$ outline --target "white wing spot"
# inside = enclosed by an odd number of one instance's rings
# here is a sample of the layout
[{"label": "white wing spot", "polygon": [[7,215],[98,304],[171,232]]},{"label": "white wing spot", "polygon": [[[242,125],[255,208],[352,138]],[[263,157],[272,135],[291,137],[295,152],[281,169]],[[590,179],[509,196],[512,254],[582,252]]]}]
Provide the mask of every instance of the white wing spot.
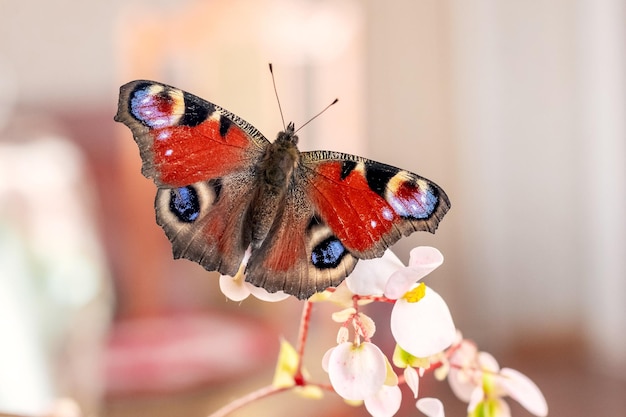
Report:
[{"label": "white wing spot", "polygon": [[171,131],[168,129],[169,130],[164,130],[160,132],[159,131],[158,138],[160,140],[165,140],[169,139],[171,135]]},{"label": "white wing spot", "polygon": [[386,207],[382,209],[382,217],[386,220],[390,221],[393,220],[394,216],[393,211]]}]

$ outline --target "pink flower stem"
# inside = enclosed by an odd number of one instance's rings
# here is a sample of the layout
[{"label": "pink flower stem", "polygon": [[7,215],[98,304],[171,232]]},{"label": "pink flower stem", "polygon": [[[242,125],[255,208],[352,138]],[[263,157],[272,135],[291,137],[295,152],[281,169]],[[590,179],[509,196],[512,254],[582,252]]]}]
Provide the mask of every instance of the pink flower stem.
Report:
[{"label": "pink flower stem", "polygon": [[292,387],[276,387],[272,385],[269,385],[252,392],[231,402],[209,415],[208,417],[224,417],[237,410],[253,402],[261,399],[290,389]]},{"label": "pink flower stem", "polygon": [[304,351],[306,344],[313,305],[313,303],[307,300],[304,305],[301,316],[298,340],[297,348],[298,362],[297,370],[294,376],[294,382],[299,386],[304,386],[306,383],[302,374],[302,368]]},{"label": "pink flower stem", "polygon": [[376,296],[372,295],[364,296],[354,295],[352,300],[356,299],[357,301],[360,300],[367,300],[377,302],[384,302],[393,304],[397,301],[395,299],[391,299],[384,296]]}]

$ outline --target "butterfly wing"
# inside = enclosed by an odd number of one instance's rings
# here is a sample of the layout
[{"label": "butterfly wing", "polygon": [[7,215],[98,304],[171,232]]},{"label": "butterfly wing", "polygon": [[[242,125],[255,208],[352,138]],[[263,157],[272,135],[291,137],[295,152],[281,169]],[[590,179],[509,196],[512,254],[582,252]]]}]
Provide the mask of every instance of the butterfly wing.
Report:
[{"label": "butterfly wing", "polygon": [[258,130],[235,115],[216,105],[179,89],[158,82],[138,80],[121,86],[118,110],[115,120],[126,124],[131,130],[138,145],[143,163],[142,174],[154,180],[158,188],[155,204],[158,224],[162,226],[172,244],[175,258],[183,257],[199,263],[209,270],[217,270],[224,274],[235,275],[250,241],[244,219],[252,200],[256,183],[254,165],[270,143]]},{"label": "butterfly wing", "polygon": [[271,292],[282,290],[304,300],[313,294],[338,285],[353,269],[358,260],[350,253],[335,244],[330,230],[318,216],[307,189],[301,178],[289,189],[282,209],[267,237],[259,248],[252,252],[246,268],[246,280]]},{"label": "butterfly wing", "polygon": [[302,153],[301,161],[304,168],[316,174],[309,176],[307,187],[314,207],[339,241],[355,256],[360,259],[368,259],[382,256],[385,250],[401,238],[417,231],[426,231],[434,233],[439,223],[450,207],[449,199],[443,190],[433,182],[414,173],[364,158],[342,153],[326,151]]},{"label": "butterfly wing", "polygon": [[143,163],[142,172],[146,177],[154,179],[157,186],[174,187],[181,187],[240,171],[256,162],[269,142],[257,129],[234,114],[214,104],[181,90],[168,85],[151,81],[137,80],[124,85],[120,89],[118,109],[115,120],[123,123],[130,128],[139,148]]},{"label": "butterfly wing", "polygon": [[387,165],[352,155],[326,151],[303,152],[281,215],[261,247],[251,255],[246,272],[247,281],[272,291],[281,290],[305,299],[314,293],[339,284],[353,269],[359,259],[368,259],[382,256],[385,250],[403,236],[419,231],[434,232],[438,224],[450,207],[448,198],[444,191],[434,183],[416,174]]},{"label": "butterfly wing", "polygon": [[223,274],[234,276],[238,270],[251,239],[250,229],[246,225],[246,213],[252,201],[254,178],[251,170],[226,175],[222,177],[177,188],[159,188],[155,201],[157,223],[163,228],[172,245],[174,258],[185,258],[198,263],[208,270],[212,271],[216,270]]}]

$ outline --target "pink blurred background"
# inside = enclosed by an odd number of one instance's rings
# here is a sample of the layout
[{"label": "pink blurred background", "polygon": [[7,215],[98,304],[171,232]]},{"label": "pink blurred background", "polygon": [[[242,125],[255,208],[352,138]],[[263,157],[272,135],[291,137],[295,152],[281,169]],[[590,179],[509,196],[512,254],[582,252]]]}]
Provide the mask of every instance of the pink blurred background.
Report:
[{"label": "pink blurred background", "polygon": [[[447,260],[427,281],[447,299],[458,327],[502,363],[528,374],[544,390],[553,416],[622,415],[626,405],[626,219],[626,2],[618,0],[538,1],[403,1],[345,0],[125,1],[93,2],[0,0],[0,370],[0,411],[39,416],[56,396],[73,396],[90,415],[113,416],[172,415],[203,416],[237,396],[270,382],[280,336],[295,340],[300,303],[293,299],[273,306],[249,300],[240,304],[226,301],[217,284],[217,275],[187,261],[172,261],[169,243],[153,218],[154,185],[140,174],[141,159],[128,129],[113,122],[119,85],[137,78],[161,80],[215,102],[246,119],[272,140],[282,126],[266,63],[273,62],[285,119],[301,124],[337,96],[341,101],[300,133],[300,149],[339,149],[412,170],[439,183],[451,198],[452,208],[436,235],[416,234],[395,245],[396,253],[406,261],[411,246],[435,245]],[[362,408],[351,408],[331,396],[321,403],[286,394],[238,412],[237,416],[262,415],[366,415]],[[334,328],[326,311],[319,314],[313,346],[307,353],[307,368],[318,371],[323,351],[334,343]],[[448,415],[464,415],[464,405],[453,398],[446,385],[430,381],[422,389],[445,399]],[[516,406],[513,415],[529,415]],[[411,405],[402,415],[417,414]]]}]

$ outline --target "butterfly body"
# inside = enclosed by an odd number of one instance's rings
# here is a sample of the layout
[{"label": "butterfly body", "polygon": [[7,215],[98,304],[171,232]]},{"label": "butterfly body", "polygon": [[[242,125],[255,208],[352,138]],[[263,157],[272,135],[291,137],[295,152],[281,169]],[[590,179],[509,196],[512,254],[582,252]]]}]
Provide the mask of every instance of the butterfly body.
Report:
[{"label": "butterfly body", "polygon": [[276,140],[265,148],[265,153],[257,165],[255,175],[257,182],[255,189],[255,195],[249,207],[250,212],[248,216],[249,220],[247,224],[252,233],[252,248],[258,248],[265,239],[273,222],[277,217],[278,211],[283,204],[290,187],[293,187],[294,173],[298,166],[300,154],[296,146],[298,138],[294,132],[294,127],[291,123],[285,131],[279,133]]},{"label": "butterfly body", "polygon": [[403,236],[418,230],[433,232],[450,206],[447,196],[437,185],[413,173],[353,155],[329,151],[300,152],[297,147],[298,138],[291,123],[272,143],[250,124],[225,109],[171,86],[150,81],[133,81],[121,87],[118,112],[115,118],[130,128],[139,147],[143,162],[142,171],[145,176],[154,180],[158,188],[155,204],[157,221],[172,243],[174,256],[187,258],[197,262],[207,269],[234,276],[242,263],[246,261],[246,280],[271,292],[282,290],[302,299],[339,283],[353,270],[357,261],[381,256],[386,248]]}]

